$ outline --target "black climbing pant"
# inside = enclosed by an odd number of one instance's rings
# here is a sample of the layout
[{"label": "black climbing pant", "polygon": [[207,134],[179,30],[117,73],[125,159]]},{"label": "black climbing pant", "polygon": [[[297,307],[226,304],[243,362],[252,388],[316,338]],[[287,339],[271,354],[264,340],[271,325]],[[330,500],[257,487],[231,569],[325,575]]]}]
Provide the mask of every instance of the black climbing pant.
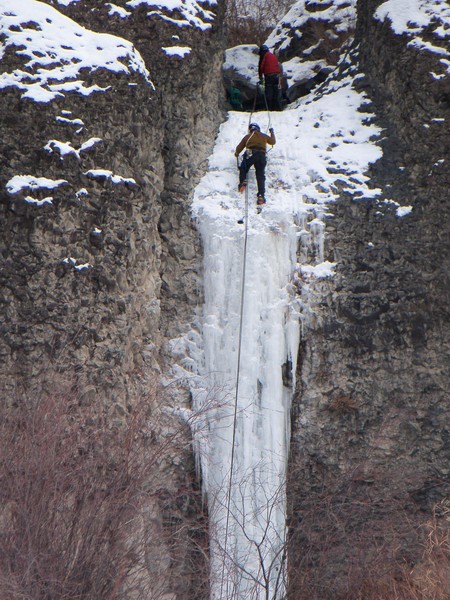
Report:
[{"label": "black climbing pant", "polygon": [[280,79],[278,75],[265,75],[265,93],[268,111],[282,111],[282,96],[280,84]]},{"label": "black climbing pant", "polygon": [[246,180],[249,169],[254,166],[256,174],[257,186],[257,193],[262,195],[264,198],[265,192],[265,176],[266,156],[265,152],[253,151],[250,155],[246,152],[239,168],[239,183],[241,184]]}]

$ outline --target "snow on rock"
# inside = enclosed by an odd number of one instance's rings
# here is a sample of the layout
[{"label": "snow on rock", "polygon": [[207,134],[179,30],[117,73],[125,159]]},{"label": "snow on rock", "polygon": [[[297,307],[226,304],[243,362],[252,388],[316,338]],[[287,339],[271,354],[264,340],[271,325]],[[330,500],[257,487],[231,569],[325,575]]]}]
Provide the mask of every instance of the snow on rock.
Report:
[{"label": "snow on rock", "polygon": [[233,73],[228,76],[232,79],[239,79],[252,81],[256,84],[259,78],[258,75],[258,46],[251,44],[244,44],[225,50],[225,59],[222,68],[224,74]]},{"label": "snow on rock", "polygon": [[411,213],[413,209],[413,207],[411,206],[399,206],[396,210],[396,214],[398,217],[402,217],[407,215]]},{"label": "snow on rock", "polygon": [[246,44],[236,46],[225,51],[225,60],[222,67],[222,71],[225,83],[228,87],[235,86],[240,90],[243,100],[249,102],[254,100],[256,91],[256,87],[259,79],[258,72],[258,46]]},{"label": "snow on rock", "polygon": [[91,169],[84,173],[85,176],[92,179],[108,180],[115,184],[119,184],[122,183],[126,184],[137,185],[136,181],[132,178],[126,178],[115,174],[111,171],[106,169]]},{"label": "snow on rock", "polygon": [[68,117],[57,116],[55,121],[60,122],[66,124],[83,127],[84,123],[81,119],[77,118],[73,119],[67,118]]},{"label": "snow on rock", "polygon": [[334,275],[334,268],[336,267],[336,263],[330,263],[329,261],[325,261],[314,266],[310,265],[300,265],[300,270],[303,275],[308,277],[323,278],[330,277]]},{"label": "snow on rock", "polygon": [[378,7],[374,17],[382,21],[388,19],[392,28],[396,34],[416,35],[422,33],[425,29],[434,24],[434,32],[438,37],[445,38],[450,37],[450,33],[448,26],[450,19],[450,8],[447,0],[387,0]]},{"label": "snow on rock", "polygon": [[109,16],[117,15],[121,18],[126,18],[132,13],[121,7],[111,3],[109,3],[105,5],[108,6],[110,10],[109,11]]},{"label": "snow on rock", "polygon": [[266,44],[277,53],[282,63],[284,72],[287,77],[289,86],[288,95],[291,100],[295,99],[308,93],[314,87],[325,80],[327,75],[335,69],[343,48],[348,48],[353,38],[356,22],[356,0],[334,0],[330,2],[310,2],[306,0],[297,0],[266,40]]},{"label": "snow on rock", "polygon": [[[450,6],[447,0],[387,0],[378,7],[375,13],[375,18],[381,21],[388,21],[393,31],[398,35],[406,35],[409,39],[408,44],[422,50],[438,54],[445,57],[442,61],[450,74],[450,52],[448,51],[450,38]],[[430,31],[437,42],[432,44],[429,39]],[[426,29],[427,35],[426,40],[424,34]]]},{"label": "snow on rock", "polygon": [[72,146],[70,142],[62,142],[55,140],[51,140],[44,146],[44,150],[51,154],[57,151],[61,158],[70,154],[73,154],[79,158],[79,152]]},{"label": "snow on rock", "polygon": [[24,201],[27,203],[36,205],[37,206],[41,206],[45,204],[52,204],[53,202],[53,197],[49,196],[42,199],[38,199],[28,195],[28,196],[24,197]]},{"label": "snow on rock", "polygon": [[177,56],[183,58],[191,52],[191,48],[190,47],[180,46],[174,46],[170,47],[162,47],[162,50],[169,56]]},{"label": "snow on rock", "polygon": [[[356,21],[356,0],[333,0],[332,2],[316,3],[313,4],[307,0],[298,0],[283,18],[278,26],[271,34],[268,38],[266,43],[270,46],[276,46],[279,51],[286,50],[291,44],[297,40],[301,41],[303,36],[302,29],[310,19],[324,24],[324,29],[334,27],[337,32],[341,33],[354,30]],[[315,50],[320,41],[319,39],[313,44],[302,49],[304,54],[310,53]],[[309,44],[311,37],[306,38],[304,43]]]},{"label": "snow on rock", "polygon": [[89,263],[85,263],[77,264],[77,260],[71,257],[68,257],[64,259],[63,258],[62,262],[69,265],[73,266],[76,271],[80,271],[85,269],[92,268],[92,265]]},{"label": "snow on rock", "polygon": [[88,150],[90,149],[97,144],[103,141],[101,138],[96,137],[92,137],[81,145],[79,149],[79,152],[83,152]]},{"label": "snow on rock", "polygon": [[216,0],[140,0],[129,0],[126,4],[129,8],[133,9],[145,4],[153,9],[146,16],[157,16],[178,26],[192,26],[202,30],[206,30],[212,27],[211,22],[214,18],[214,14],[203,6],[208,5],[216,5]]},{"label": "snow on rock", "polygon": [[54,153],[60,154],[59,155],[62,160],[65,156],[73,154],[80,160],[80,153],[88,150],[98,143],[103,140],[100,138],[94,137],[82,144],[78,150],[74,148],[70,142],[63,142],[56,140],[50,140],[44,147],[45,150],[51,154]]},{"label": "snow on rock", "polygon": [[35,177],[28,175],[16,175],[8,181],[5,187],[9,195],[14,195],[24,190],[29,190],[34,191],[44,189],[54,189],[64,184],[69,183],[64,179],[54,180],[43,177]]},{"label": "snow on rock", "polygon": [[88,69],[92,72],[101,69],[128,74],[132,72],[139,73],[151,84],[148,72],[141,56],[130,42],[113,35],[89,31],[47,4],[34,0],[0,0],[0,33],[2,37],[2,53],[9,47],[14,47],[17,55],[24,57],[25,63],[22,68],[0,74],[0,89],[12,86],[22,90],[22,98],[29,98],[37,102],[48,102],[67,93],[77,93],[88,95],[94,92],[102,92],[108,89],[96,85],[86,86],[81,77],[81,69]]}]

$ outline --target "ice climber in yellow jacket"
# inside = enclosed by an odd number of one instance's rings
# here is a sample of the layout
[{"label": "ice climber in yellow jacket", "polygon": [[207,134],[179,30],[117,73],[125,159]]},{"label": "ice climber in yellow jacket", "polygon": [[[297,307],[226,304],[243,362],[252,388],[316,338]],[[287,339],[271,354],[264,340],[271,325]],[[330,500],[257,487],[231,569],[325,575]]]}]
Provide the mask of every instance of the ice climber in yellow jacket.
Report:
[{"label": "ice climber in yellow jacket", "polygon": [[247,180],[247,174],[252,165],[256,170],[257,189],[257,204],[262,206],[265,202],[265,180],[266,150],[267,144],[274,145],[276,142],[273,128],[269,128],[270,136],[261,132],[258,124],[254,123],[250,123],[248,132],[237,146],[235,150],[235,156],[238,157],[241,152],[245,150],[242,161],[239,167],[239,191],[245,191]]}]

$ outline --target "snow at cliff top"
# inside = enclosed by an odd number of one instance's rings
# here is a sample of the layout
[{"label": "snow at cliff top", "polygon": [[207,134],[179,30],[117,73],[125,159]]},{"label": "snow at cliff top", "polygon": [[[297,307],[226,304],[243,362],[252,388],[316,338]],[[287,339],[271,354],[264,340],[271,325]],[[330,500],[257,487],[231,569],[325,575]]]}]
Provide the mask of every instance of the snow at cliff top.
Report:
[{"label": "snow at cliff top", "polygon": [[[375,18],[383,21],[387,19],[395,33],[399,35],[406,34],[410,39],[409,44],[421,50],[435,53],[443,56],[441,63],[445,66],[448,73],[450,73],[450,54],[448,50],[450,37],[450,6],[448,0],[388,0],[379,6],[375,13]],[[425,40],[421,34],[427,28],[432,28],[436,43],[431,43],[429,39]],[[436,44],[439,41],[444,42],[444,46]]]},{"label": "snow at cliff top", "polygon": [[[129,73],[134,72],[141,73],[151,86],[148,71],[140,54],[130,42],[113,35],[90,31],[62,14],[55,8],[37,0],[0,0],[0,32],[5,38],[0,44],[0,60],[8,46],[14,46],[21,49],[17,53],[29,59],[23,67],[0,75],[0,89],[13,86],[23,91],[22,98],[29,98],[37,102],[47,102],[72,91],[86,96],[94,92],[103,92],[109,89],[96,85],[86,86],[80,76],[80,70],[88,68],[91,72],[102,68],[115,72]],[[215,5],[216,0],[201,2],[194,0],[161,0],[155,3],[148,0],[130,0],[127,4],[128,10],[108,2],[109,16],[118,15],[122,18],[127,18],[135,8],[145,4],[153,9],[146,16],[161,18],[181,27],[193,27],[203,30],[210,29],[214,14],[203,6]],[[169,56],[185,57],[192,50],[188,47],[168,46],[162,49]],[[79,0],[56,0],[60,6],[67,6],[75,3]]]},{"label": "snow at cliff top", "polygon": [[412,35],[421,33],[426,28],[433,24],[439,25],[434,30],[434,34],[442,38],[450,38],[450,32],[449,26],[450,22],[450,7],[447,0],[388,0],[379,6],[375,13],[375,17],[382,20],[387,17],[390,22],[395,33]]},{"label": "snow at cliff top", "polygon": [[29,98],[38,102],[48,102],[69,92],[77,92],[83,95],[88,95],[95,91],[104,91],[108,89],[93,85],[87,87],[80,77],[80,70],[86,68],[94,71],[102,68],[115,72],[129,73],[133,71],[142,74],[149,82],[149,75],[142,58],[130,42],[113,35],[89,31],[47,4],[33,0],[0,0],[0,32],[5,38],[0,47],[0,60],[9,45],[21,49],[16,52],[28,59],[23,69],[17,68],[13,72],[0,74],[0,89],[13,86],[23,90],[22,98]]},{"label": "snow at cliff top", "polygon": [[357,0],[334,0],[333,2],[325,4],[324,8],[316,9],[316,3],[313,9],[308,8],[309,1],[305,0],[298,0],[291,8],[283,18],[278,26],[272,33],[267,40],[267,45],[272,46],[278,43],[280,51],[288,46],[292,37],[300,38],[302,35],[301,28],[309,19],[313,18],[318,21],[323,21],[327,23],[336,23],[336,31],[341,32],[355,27],[356,19],[356,6]]},{"label": "snow at cliff top", "polygon": [[[129,0],[126,5],[131,8],[135,8],[142,5],[147,5],[153,9],[147,15],[151,16],[155,15],[176,25],[181,27],[188,26],[193,26],[202,30],[210,29],[214,15],[202,6],[204,5],[215,5],[217,0],[206,0],[202,1],[192,0]],[[169,12],[168,16],[163,11]]]},{"label": "snow at cliff top", "polygon": [[[129,11],[140,6],[149,6],[152,10],[148,12],[148,16],[157,16],[179,26],[193,26],[203,30],[210,28],[213,15],[209,10],[205,9],[203,5],[214,5],[218,2],[214,0],[130,0],[125,4],[130,10],[125,9],[112,3],[108,4],[110,8],[110,14],[116,14],[122,18],[126,18],[132,13]],[[78,2],[80,0],[56,0],[60,5],[67,6]]]}]

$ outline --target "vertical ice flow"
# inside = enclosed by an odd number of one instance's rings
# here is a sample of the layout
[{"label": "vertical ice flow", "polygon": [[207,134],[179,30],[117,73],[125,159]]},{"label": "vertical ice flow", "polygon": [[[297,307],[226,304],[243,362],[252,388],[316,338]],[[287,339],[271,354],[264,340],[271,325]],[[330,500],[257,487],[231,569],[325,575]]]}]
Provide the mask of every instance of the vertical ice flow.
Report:
[{"label": "vertical ice flow", "polygon": [[[297,229],[293,223],[285,222],[271,228],[249,229],[244,257],[245,232],[243,225],[224,232],[222,220],[204,214],[199,223],[204,247],[204,286],[205,294],[203,327],[204,369],[209,397],[213,394],[215,407],[206,410],[207,442],[203,449],[201,461],[212,526],[212,552],[213,598],[277,598],[283,584],[283,556],[285,537],[285,475],[289,438],[289,422],[292,368],[296,363],[298,340],[298,316],[293,312],[289,291],[290,279],[296,263]],[[196,394],[197,408],[201,408],[206,398]],[[234,431],[234,450],[232,476],[230,481],[233,439]]]},{"label": "vertical ice flow", "polygon": [[[353,78],[349,75],[330,83],[328,93],[298,101],[280,114],[254,113],[250,116],[266,131],[273,125],[278,141],[267,159],[267,203],[260,216],[255,213],[256,186],[252,170],[249,181],[250,194],[245,282],[242,281],[244,254],[245,226],[236,223],[243,213],[243,198],[237,191],[236,163],[232,153],[248,126],[248,114],[232,112],[221,126],[207,172],[195,190],[192,209],[203,243],[204,306],[200,316],[201,344],[190,349],[190,359],[196,375],[191,378],[194,401],[194,435],[211,525],[211,595],[213,600],[281,600],[284,594],[283,552],[285,545],[285,474],[288,454],[290,404],[296,366],[300,324],[306,330],[316,318],[309,307],[315,279],[333,277],[335,264],[324,259],[325,219],[332,218],[330,206],[343,184],[357,198],[376,198],[380,190],[368,186],[367,167],[382,155],[375,140],[382,132],[359,107],[367,103],[365,96],[352,88]],[[299,289],[299,296],[292,292],[292,281]],[[237,364],[241,330],[241,361]]]},{"label": "vertical ice flow", "polygon": [[207,173],[195,191],[193,212],[203,245],[203,277],[204,303],[201,316],[202,347],[195,358],[199,377],[192,378],[194,411],[197,415],[194,434],[210,518],[211,600],[282,600],[285,588],[285,481],[290,435],[290,410],[299,341],[300,319],[293,281],[298,270],[298,253],[304,253],[305,262],[320,262],[323,258],[323,206],[304,202],[303,187],[310,182],[310,175],[287,147],[292,125],[280,122],[276,128],[284,142],[269,158],[267,170],[267,204],[259,216],[255,209],[256,188],[253,172],[249,180],[249,213],[245,225],[237,222],[244,212],[244,197],[237,192],[236,164],[229,154],[236,142],[236,130],[245,131],[245,116],[231,113],[228,121],[222,126]]}]

